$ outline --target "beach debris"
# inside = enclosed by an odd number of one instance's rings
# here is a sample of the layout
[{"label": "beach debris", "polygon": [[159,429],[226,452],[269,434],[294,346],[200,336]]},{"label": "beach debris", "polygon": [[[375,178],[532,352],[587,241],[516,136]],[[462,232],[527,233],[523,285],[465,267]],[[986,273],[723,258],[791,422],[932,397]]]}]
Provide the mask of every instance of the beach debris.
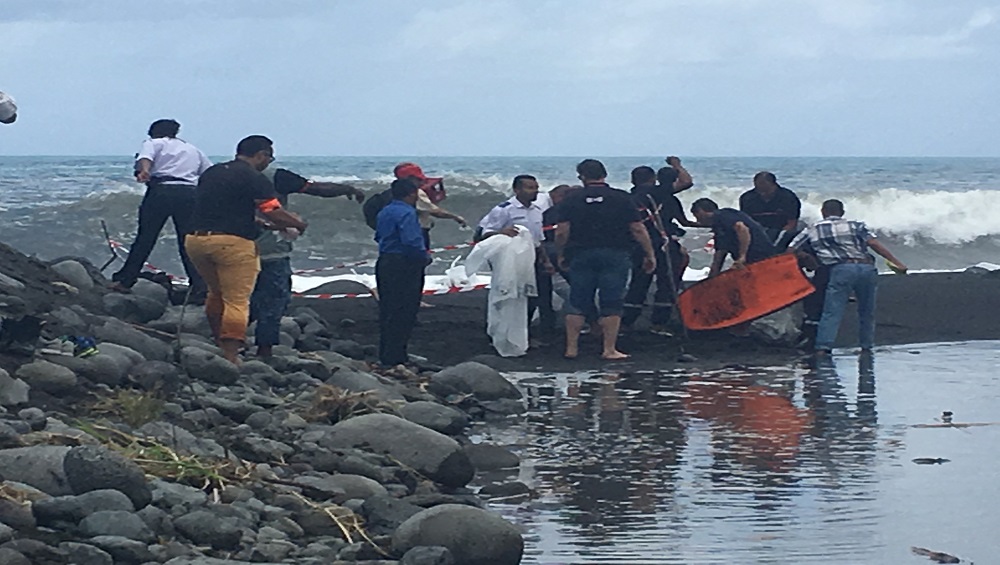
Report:
[{"label": "beach debris", "polygon": [[695,356],[688,353],[682,353],[677,357],[677,362],[682,363],[692,363],[698,360]]},{"label": "beach debris", "polygon": [[952,555],[946,553],[934,551],[924,548],[914,546],[910,548],[914,554],[926,557],[932,561],[942,564],[953,564],[962,563],[961,559]]},{"label": "beach debris", "polygon": [[951,461],[949,459],[941,458],[916,458],[911,461],[919,465],[928,465],[943,464]]}]

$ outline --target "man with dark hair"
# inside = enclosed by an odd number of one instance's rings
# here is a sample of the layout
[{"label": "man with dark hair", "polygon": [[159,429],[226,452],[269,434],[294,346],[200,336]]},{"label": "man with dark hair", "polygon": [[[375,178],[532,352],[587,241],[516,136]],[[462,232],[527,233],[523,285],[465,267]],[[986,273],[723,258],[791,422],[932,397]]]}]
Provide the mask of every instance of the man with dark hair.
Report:
[{"label": "man with dark hair", "polygon": [[742,268],[747,265],[775,255],[776,251],[763,227],[746,214],[731,208],[721,208],[712,200],[705,197],[694,202],[692,206],[692,214],[697,218],[699,226],[712,228],[715,241],[715,253],[708,277],[719,275],[727,256],[732,256],[733,268]]},{"label": "man with dark hair", "polygon": [[654,278],[656,282],[650,332],[664,336],[671,336],[668,329],[676,292],[680,286],[685,264],[683,249],[678,238],[685,233],[674,222],[679,221],[684,225],[695,226],[684,215],[682,206],[675,194],[675,182],[679,175],[675,169],[666,167],[658,173],[648,166],[641,166],[631,170],[633,200],[642,217],[656,256],[657,270],[652,274],[647,274],[643,269],[643,254],[637,246],[633,249],[631,278],[625,301],[622,325],[629,328],[636,322],[641,314]]},{"label": "man with dark hair", "polygon": [[199,178],[191,232],[184,243],[192,261],[208,287],[205,309],[213,335],[227,360],[238,364],[237,354],[245,339],[249,313],[250,298],[260,267],[258,251],[254,240],[259,235],[255,216],[258,212],[278,229],[293,228],[302,233],[308,226],[301,219],[283,209],[273,185],[261,172],[274,160],[271,139],[256,134],[239,141],[235,160],[209,167]]},{"label": "man with dark hair", "polygon": [[753,178],[754,188],[742,194],[739,202],[741,211],[747,214],[762,226],[773,244],[779,250],[783,250],[797,231],[801,208],[801,202],[795,193],[779,185],[774,174],[767,171],[760,171]]},{"label": "man with dark hair", "polygon": [[408,363],[407,345],[415,325],[423,288],[424,270],[431,260],[418,219],[416,209],[419,187],[412,179],[404,178],[393,182],[391,188],[393,200],[379,212],[375,238],[379,247],[379,255],[376,266],[376,277],[379,300],[379,361],[382,366],[391,366]]},{"label": "man with dark hair", "polygon": [[798,251],[808,245],[818,261],[829,269],[829,278],[826,289],[822,313],[815,342],[816,355],[826,355],[832,350],[849,297],[852,293],[857,297],[860,347],[866,351],[871,351],[874,346],[875,321],[874,316],[878,273],[873,258],[868,252],[869,248],[886,259],[899,271],[905,272],[908,268],[876,239],[863,222],[844,219],[844,205],[838,200],[828,200],[822,204],[822,220],[798,234],[789,244],[789,250]]},{"label": "man with dark hair", "polygon": [[[295,229],[277,230],[266,224],[256,241],[261,263],[261,268],[251,297],[250,308],[250,320],[257,322],[254,340],[257,347],[257,356],[266,358],[271,356],[273,347],[279,343],[280,323],[291,300],[292,292],[292,272],[290,258],[293,247],[292,243],[299,235]],[[326,198],[345,196],[362,203],[365,197],[364,193],[353,186],[337,183],[311,181],[287,169],[269,167],[262,172],[271,180],[282,206],[287,207],[289,194],[302,194]]]},{"label": "man with dark hair", "polygon": [[659,183],[662,187],[669,187],[671,192],[675,194],[691,188],[694,184],[693,179],[690,174],[682,164],[680,158],[674,156],[670,156],[665,159],[669,166],[660,168],[657,172]]},{"label": "man with dark hair", "polygon": [[0,123],[7,124],[11,124],[15,122],[17,118],[17,106],[15,100],[4,92],[0,91]]},{"label": "man with dark hair", "polygon": [[515,177],[511,185],[515,195],[494,207],[479,223],[481,234],[477,239],[481,241],[496,235],[517,236],[516,225],[523,226],[530,231],[536,245],[535,270],[538,296],[528,299],[528,317],[529,325],[536,309],[540,310],[540,325],[542,333],[553,333],[555,324],[555,313],[552,306],[552,276],[554,268],[542,245],[544,238],[544,212],[551,206],[548,195],[539,194],[539,184],[533,175],[522,174]]},{"label": "man with dark hair", "polygon": [[137,181],[146,184],[146,191],[138,211],[138,231],[123,267],[112,275],[112,289],[126,293],[136,282],[168,218],[172,218],[177,238],[179,254],[189,281],[192,301],[199,303],[204,299],[205,284],[189,259],[185,247],[185,239],[191,229],[191,220],[195,205],[195,187],[201,174],[212,165],[204,153],[194,146],[176,137],[181,125],[173,119],[161,119],[152,123],[148,130],[149,139],[143,143],[135,162],[135,177]]},{"label": "man with dark hair", "polygon": [[416,206],[419,220],[428,248],[430,248],[430,232],[434,225],[434,218],[447,219],[453,220],[464,228],[467,224],[464,218],[446,210],[439,205],[446,197],[443,182],[443,178],[426,176],[421,167],[415,163],[404,162],[398,164],[394,169],[394,176],[398,179],[411,179],[418,187],[418,200]]},{"label": "man with dark hair", "polygon": [[[639,243],[644,253],[643,270],[650,274],[656,269],[656,259],[650,239],[632,200],[627,193],[611,188],[606,182],[607,171],[601,161],[586,159],[577,166],[577,172],[585,187],[570,196],[563,204],[563,213],[557,228],[557,246],[561,268],[568,268],[570,273],[571,303],[578,313],[566,315],[566,343],[565,358],[577,358],[579,336],[587,318],[597,318],[602,331],[602,358],[608,360],[625,359],[629,356],[617,350],[617,342],[630,263],[629,256],[634,241]],[[600,307],[595,307],[595,298],[599,292]]]}]

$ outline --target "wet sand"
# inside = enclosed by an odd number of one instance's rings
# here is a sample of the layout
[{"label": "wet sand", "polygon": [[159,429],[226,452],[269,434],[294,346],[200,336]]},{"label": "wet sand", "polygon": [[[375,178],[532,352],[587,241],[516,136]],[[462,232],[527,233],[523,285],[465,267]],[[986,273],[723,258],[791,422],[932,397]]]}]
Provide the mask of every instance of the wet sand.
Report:
[{"label": "wet sand", "polygon": [[[604,362],[599,359],[597,340],[586,336],[581,343],[581,356],[573,361],[562,359],[562,333],[551,339],[546,347],[533,348],[522,358],[504,359],[496,356],[485,333],[486,295],[484,291],[432,297],[428,300],[436,307],[421,310],[420,322],[411,341],[410,351],[437,364],[448,365],[472,359],[483,361],[501,370],[514,371],[569,372],[602,368],[657,369],[662,370],[674,368],[681,353],[693,355],[698,366],[708,368],[736,364],[756,365],[786,362],[804,355],[793,348],[765,345],[748,338],[735,338],[724,332],[691,334],[689,341],[678,337],[669,339],[638,332],[620,339],[620,348],[633,356],[627,362]],[[1000,324],[995,316],[1000,309],[1000,274],[966,272],[882,276],[879,282],[876,341],[880,345],[923,343],[990,339],[1000,339]],[[343,329],[342,336],[365,344],[376,344],[378,339],[377,306],[373,299],[325,300],[296,299],[292,306],[309,306],[334,323],[350,318],[356,325]],[[838,345],[847,347],[856,344],[856,317],[853,306],[847,310]],[[323,292],[358,292],[353,284],[340,283],[323,287]]]}]

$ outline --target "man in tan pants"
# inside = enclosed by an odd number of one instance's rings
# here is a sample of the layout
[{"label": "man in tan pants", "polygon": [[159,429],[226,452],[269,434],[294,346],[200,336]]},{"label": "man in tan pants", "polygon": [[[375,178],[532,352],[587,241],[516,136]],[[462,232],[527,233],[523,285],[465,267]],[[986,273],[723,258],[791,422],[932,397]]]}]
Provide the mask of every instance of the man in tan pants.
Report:
[{"label": "man in tan pants", "polygon": [[200,176],[196,192],[196,203],[192,221],[192,231],[185,241],[187,253],[207,285],[206,313],[214,336],[227,360],[238,364],[237,354],[244,341],[249,318],[250,298],[260,266],[255,240],[258,234],[256,215],[258,211],[275,227],[305,230],[308,224],[282,208],[273,185],[261,172],[274,160],[272,141],[265,136],[253,135],[239,142],[235,160],[211,166]]}]

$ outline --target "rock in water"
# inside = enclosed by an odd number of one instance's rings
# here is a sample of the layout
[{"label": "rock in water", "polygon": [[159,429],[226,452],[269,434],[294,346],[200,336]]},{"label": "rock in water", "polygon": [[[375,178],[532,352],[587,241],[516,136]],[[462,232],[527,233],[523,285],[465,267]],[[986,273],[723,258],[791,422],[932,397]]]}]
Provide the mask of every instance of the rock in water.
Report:
[{"label": "rock in water", "polygon": [[24,381],[31,387],[56,395],[68,392],[74,389],[77,384],[76,374],[68,368],[43,360],[39,360],[21,366],[16,372],[16,376]]},{"label": "rock in water", "polygon": [[477,471],[490,471],[511,468],[517,468],[520,464],[520,460],[517,455],[505,448],[500,446],[481,443],[464,446],[464,450]]},{"label": "rock in water", "polygon": [[520,563],[523,551],[523,539],[516,527],[499,517],[484,510],[464,505],[445,504],[425,510],[413,516],[401,525],[393,536],[392,546],[395,553],[404,554],[415,547],[424,546],[442,546],[448,548],[453,555],[455,565],[516,565]]},{"label": "rock in water", "polygon": [[146,482],[144,473],[135,463],[101,446],[81,446],[73,448],[66,454],[63,466],[68,483],[74,493],[79,494],[102,489],[117,490],[127,495],[137,509],[145,507],[152,499],[151,489]]},{"label": "rock in water", "polygon": [[474,362],[466,362],[443,370],[433,376],[429,387],[431,391],[441,396],[457,393],[472,394],[477,400],[484,401],[497,400],[505,398],[514,399],[522,399],[520,391],[497,371],[483,364]]},{"label": "rock in water", "polygon": [[468,416],[459,410],[433,402],[423,401],[418,401],[405,404],[400,410],[401,415],[408,420],[438,432],[450,435],[460,433],[469,423]]},{"label": "rock in water", "polygon": [[395,416],[384,414],[367,414],[339,422],[320,440],[323,446],[329,448],[342,448],[368,446],[375,451],[387,453],[431,479],[447,486],[458,487],[463,486],[471,480],[474,474],[473,466],[457,442],[447,436]]},{"label": "rock in water", "polygon": [[190,377],[207,382],[223,385],[235,384],[239,379],[239,370],[236,366],[219,356],[197,347],[189,346],[181,349],[181,364]]}]

